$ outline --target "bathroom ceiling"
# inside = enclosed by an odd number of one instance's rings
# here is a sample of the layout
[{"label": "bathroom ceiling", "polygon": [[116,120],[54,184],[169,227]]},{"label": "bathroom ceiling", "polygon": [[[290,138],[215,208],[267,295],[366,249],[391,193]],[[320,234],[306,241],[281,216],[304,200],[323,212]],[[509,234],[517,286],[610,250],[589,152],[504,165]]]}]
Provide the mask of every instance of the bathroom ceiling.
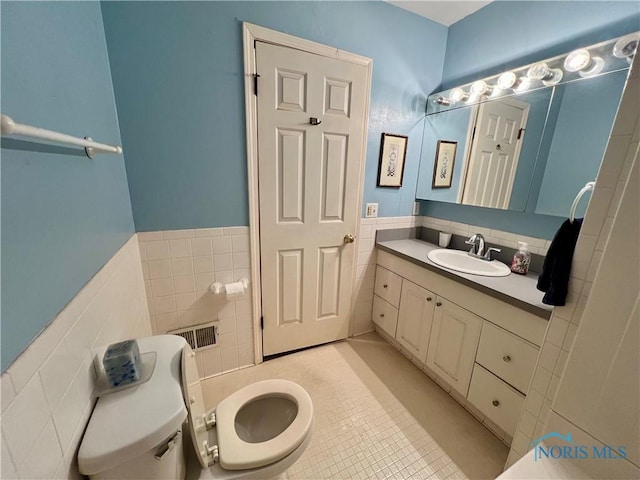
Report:
[{"label": "bathroom ceiling", "polygon": [[491,0],[477,0],[472,1],[450,0],[435,1],[425,0],[386,0],[391,4],[447,26],[451,25],[471,14],[493,1]]}]

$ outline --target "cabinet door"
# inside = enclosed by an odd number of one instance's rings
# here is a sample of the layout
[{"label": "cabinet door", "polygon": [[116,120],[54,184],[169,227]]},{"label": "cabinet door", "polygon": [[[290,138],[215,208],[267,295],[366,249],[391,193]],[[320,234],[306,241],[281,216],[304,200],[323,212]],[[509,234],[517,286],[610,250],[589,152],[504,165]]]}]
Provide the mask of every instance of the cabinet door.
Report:
[{"label": "cabinet door", "polygon": [[413,283],[403,279],[397,328],[396,333],[396,339],[410,352],[424,363],[426,359],[427,348],[429,343],[429,337],[432,327],[434,303],[436,298],[435,294]]},{"label": "cabinet door", "polygon": [[474,364],[475,357],[483,321],[482,318],[441,297],[437,297],[432,330],[428,350],[426,365],[451,385],[451,387],[466,397]]}]

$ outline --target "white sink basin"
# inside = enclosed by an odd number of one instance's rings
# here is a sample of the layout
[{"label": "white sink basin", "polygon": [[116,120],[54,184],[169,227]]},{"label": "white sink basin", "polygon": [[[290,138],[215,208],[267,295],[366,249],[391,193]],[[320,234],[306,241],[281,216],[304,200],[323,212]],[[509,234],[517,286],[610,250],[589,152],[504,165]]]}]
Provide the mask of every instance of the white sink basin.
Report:
[{"label": "white sink basin", "polygon": [[496,260],[488,261],[473,257],[464,251],[443,249],[437,249],[429,252],[427,256],[434,263],[440,266],[453,270],[469,274],[496,277],[508,276],[511,269],[504,264]]}]

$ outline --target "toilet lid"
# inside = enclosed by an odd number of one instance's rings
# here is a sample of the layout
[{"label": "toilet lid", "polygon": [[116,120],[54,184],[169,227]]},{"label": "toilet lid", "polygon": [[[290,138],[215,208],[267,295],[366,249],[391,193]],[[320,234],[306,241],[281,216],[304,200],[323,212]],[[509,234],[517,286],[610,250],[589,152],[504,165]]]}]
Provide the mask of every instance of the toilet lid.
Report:
[{"label": "toilet lid", "polygon": [[[216,408],[216,424],[217,442],[220,467],[229,470],[241,470],[255,468],[271,464],[285,457],[301,444],[310,432],[313,421],[313,404],[308,394],[301,386],[286,380],[274,379],[254,383],[239,390],[223,400]],[[235,419],[238,412],[242,407],[251,401],[270,396],[278,396],[290,399],[297,404],[298,411],[294,420],[284,431],[271,440],[257,443],[250,443],[242,440],[236,432]],[[208,454],[205,443],[209,446],[209,435],[206,428],[204,400],[194,355],[189,345],[185,345],[183,350],[182,367],[183,390],[188,410],[188,421],[194,448],[197,457],[202,467],[206,468],[213,463],[212,456]]]},{"label": "toilet lid", "polygon": [[185,344],[182,353],[182,390],[187,407],[188,413],[187,417],[194,449],[199,462],[202,467],[206,468],[212,463],[211,456],[207,453],[205,445],[209,438],[207,431],[205,419],[206,411],[204,405],[204,399],[199,377],[195,355],[189,344]]}]

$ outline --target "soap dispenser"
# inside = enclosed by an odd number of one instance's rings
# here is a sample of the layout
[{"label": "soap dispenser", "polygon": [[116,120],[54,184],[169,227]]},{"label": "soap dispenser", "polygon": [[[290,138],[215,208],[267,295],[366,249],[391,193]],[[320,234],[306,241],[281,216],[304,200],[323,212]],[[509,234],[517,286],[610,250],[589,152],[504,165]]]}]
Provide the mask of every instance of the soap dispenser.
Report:
[{"label": "soap dispenser", "polygon": [[528,249],[528,244],[524,242],[518,242],[518,251],[514,254],[511,266],[511,271],[518,274],[526,275],[528,271],[530,265],[531,257],[530,253]]}]

